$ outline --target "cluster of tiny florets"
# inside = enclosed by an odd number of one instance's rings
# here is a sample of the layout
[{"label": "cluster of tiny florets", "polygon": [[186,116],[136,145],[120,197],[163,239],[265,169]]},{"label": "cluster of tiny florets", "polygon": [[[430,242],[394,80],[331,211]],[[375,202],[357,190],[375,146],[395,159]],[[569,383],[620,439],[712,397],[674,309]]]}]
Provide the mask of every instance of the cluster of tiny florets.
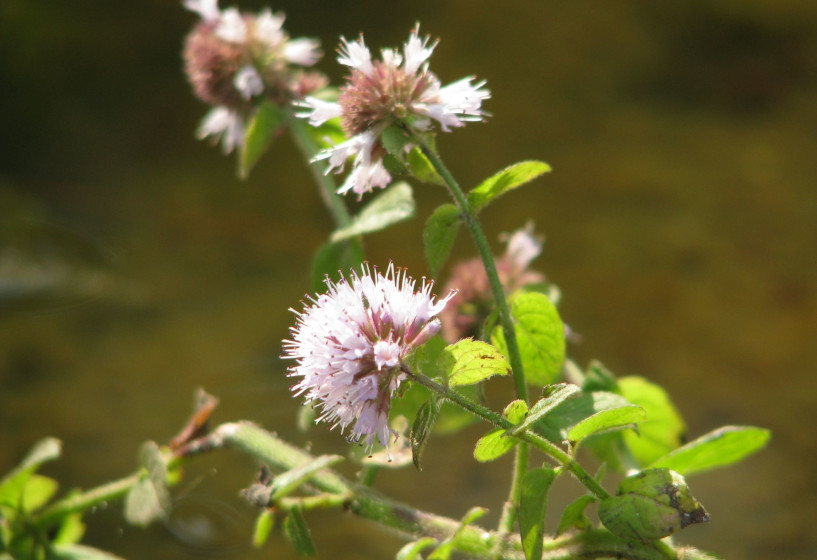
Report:
[{"label": "cluster of tiny florets", "polygon": [[415,290],[415,282],[402,270],[390,265],[385,275],[364,265],[360,275],[355,272],[335,283],[327,280],[328,292],[308,299],[303,311],[297,312],[297,323],[291,330],[291,340],[284,341],[285,357],[296,361],[289,374],[300,379],[292,390],[323,409],[319,419],[345,429],[351,426],[350,441],[362,441],[370,450],[375,441],[387,447],[390,434],[388,418],[392,396],[406,377],[402,368],[403,360],[410,352],[427,341],[439,331],[441,324],[437,317],[454,293],[438,301],[431,295],[432,284],[423,280],[419,290]]},{"label": "cluster of tiny florets", "polygon": [[[315,161],[328,160],[327,173],[335,169],[341,172],[347,159],[354,156],[354,164],[339,193],[351,191],[361,195],[375,188],[383,188],[391,182],[391,176],[385,167],[382,157],[387,153],[380,141],[380,134],[391,125],[397,124],[413,134],[432,131],[435,122],[445,133],[470,121],[481,121],[485,115],[481,108],[482,102],[490,97],[490,92],[484,88],[485,82],[472,83],[475,78],[467,77],[444,87],[429,69],[427,61],[438,43],[429,44],[429,38],[421,39],[416,28],[403,47],[402,54],[392,49],[381,50],[381,60],[374,60],[362,37],[356,41],[343,40],[339,52],[338,62],[350,68],[350,73],[336,103],[308,96],[300,105],[305,109],[299,116],[307,118],[313,126],[318,126],[331,119],[339,116],[348,140],[318,154]],[[409,142],[406,146],[407,151],[413,145]]]},{"label": "cluster of tiny florets", "polygon": [[326,85],[327,81],[324,75],[299,68],[313,65],[321,57],[318,42],[312,39],[291,39],[283,29],[284,15],[265,10],[257,14],[244,14],[233,8],[219,10],[217,0],[185,0],[184,6],[200,15],[201,20],[186,38],[184,50],[185,71],[197,97],[213,107],[204,120],[198,132],[199,137],[213,136],[221,138],[226,153],[243,142],[245,118],[252,112],[257,99],[270,99],[279,104],[291,103]]}]

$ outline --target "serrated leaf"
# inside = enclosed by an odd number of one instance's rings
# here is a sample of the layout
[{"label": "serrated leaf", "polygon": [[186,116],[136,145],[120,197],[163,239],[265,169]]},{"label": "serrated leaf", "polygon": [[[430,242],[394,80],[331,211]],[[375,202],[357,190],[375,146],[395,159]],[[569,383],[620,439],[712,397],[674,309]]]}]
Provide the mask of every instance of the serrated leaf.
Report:
[{"label": "serrated leaf", "polygon": [[274,526],[274,516],[271,510],[265,509],[264,508],[255,520],[252,541],[254,548],[261,548],[267,540],[270,533]]},{"label": "serrated leaf", "polygon": [[408,543],[399,550],[396,556],[395,560],[422,560],[422,552],[435,545],[437,541],[431,537],[425,537],[416,541]]},{"label": "serrated leaf", "polygon": [[717,429],[671,452],[653,463],[650,468],[667,467],[685,476],[731,465],[762,449],[768,442],[772,433],[766,429],[748,426],[726,426]]},{"label": "serrated leaf", "polygon": [[[545,295],[538,293],[523,293],[513,299],[510,312],[515,322],[515,331],[526,380],[530,384],[543,386],[554,382],[558,377],[565,359],[565,347],[564,326],[555,307]],[[497,326],[492,335],[492,342],[507,356],[507,347],[503,329]]]},{"label": "serrated leaf", "polygon": [[270,100],[265,100],[259,107],[248,124],[241,148],[239,160],[239,174],[240,178],[246,178],[251,170],[266,150],[282,125],[284,114],[280,107]]},{"label": "serrated leaf", "polygon": [[63,544],[50,547],[47,553],[47,560],[124,560],[123,558],[106,551],[83,545],[77,544]]},{"label": "serrated leaf", "polygon": [[325,281],[326,276],[335,282],[339,280],[343,271],[358,267],[363,261],[363,256],[360,247],[354,239],[335,243],[331,242],[324,245],[319,249],[313,259],[311,272],[312,290],[316,292],[321,292],[326,288]]},{"label": "serrated leaf", "polygon": [[528,471],[523,477],[522,482],[519,511],[519,523],[523,549],[527,560],[541,560],[543,547],[544,524],[546,512],[546,501],[549,488],[555,477],[555,470],[543,467]]},{"label": "serrated leaf", "polygon": [[573,444],[577,444],[587,437],[595,433],[630,426],[643,421],[646,417],[646,412],[643,408],[629,404],[624,406],[601,411],[581,421],[568,431],[567,437]]},{"label": "serrated leaf", "polygon": [[560,442],[568,438],[568,431],[582,421],[602,411],[632,405],[623,396],[612,393],[602,392],[587,393],[581,392],[570,398],[563,401],[550,412],[533,425],[535,432],[554,442]]},{"label": "serrated leaf", "polygon": [[274,502],[296,490],[318,471],[328,468],[344,460],[344,457],[337,455],[323,455],[298,467],[289,470],[275,477],[272,482],[272,493],[269,501]]},{"label": "serrated leaf", "polygon": [[618,536],[628,540],[653,541],[670,535],[689,525],[709,521],[709,516],[701,505],[691,494],[683,476],[666,468],[646,470],[625,478],[620,484],[615,496],[602,500],[599,506],[599,517],[605,527]]},{"label": "serrated leaf", "polygon": [[628,401],[645,409],[647,414],[646,419],[638,425],[638,433],[627,431],[622,434],[625,443],[639,466],[643,467],[655,461],[681,445],[681,439],[686,427],[679,413],[662,387],[643,378],[634,376],[620,378],[618,385],[620,392]]},{"label": "serrated leaf", "polygon": [[431,163],[419,147],[415,146],[409,152],[407,158],[407,162],[410,170],[413,176],[422,182],[440,185],[444,184],[443,180]]},{"label": "serrated leaf", "polygon": [[404,220],[413,217],[416,209],[410,185],[404,182],[397,182],[371,200],[352,221],[350,225],[336,230],[329,239],[335,242],[378,231]]},{"label": "serrated leaf", "polygon": [[545,387],[544,396],[534,403],[523,422],[509,432],[512,434],[516,434],[542,419],[556,407],[569,398],[575,395],[581,391],[578,386],[566,383],[561,383]]},{"label": "serrated leaf", "polygon": [[558,536],[572,529],[582,530],[589,529],[592,525],[585,513],[586,506],[598,500],[593,496],[585,495],[572,502],[566,507],[560,520],[556,534]]},{"label": "serrated leaf", "polygon": [[439,372],[445,376],[450,387],[475,384],[485,380],[495,375],[507,375],[510,371],[510,367],[504,355],[491,345],[487,343],[470,339],[464,339],[446,347],[438,364]]},{"label": "serrated leaf", "polygon": [[468,193],[468,200],[471,211],[477,212],[499,196],[522,185],[551,170],[550,166],[544,162],[534,161],[523,161],[507,167],[484,181]]},{"label": "serrated leaf", "polygon": [[292,544],[296,552],[300,556],[315,556],[316,552],[309,530],[302,513],[298,508],[291,509],[284,521],[283,527],[285,536]]},{"label": "serrated leaf", "polygon": [[461,223],[461,212],[454,204],[444,204],[436,208],[425,224],[423,236],[425,255],[432,277],[437,277],[451,250]]},{"label": "serrated leaf", "polygon": [[519,442],[515,438],[506,436],[506,431],[501,428],[496,428],[479,439],[475,447],[474,456],[477,461],[482,462],[489,462],[497,459],[512,449]]},{"label": "serrated leaf", "polygon": [[424,403],[420,408],[416,416],[410,432],[410,442],[412,453],[412,459],[417,470],[422,470],[421,463],[422,455],[426,445],[432,428],[440,410],[440,404],[437,399],[431,398]]}]

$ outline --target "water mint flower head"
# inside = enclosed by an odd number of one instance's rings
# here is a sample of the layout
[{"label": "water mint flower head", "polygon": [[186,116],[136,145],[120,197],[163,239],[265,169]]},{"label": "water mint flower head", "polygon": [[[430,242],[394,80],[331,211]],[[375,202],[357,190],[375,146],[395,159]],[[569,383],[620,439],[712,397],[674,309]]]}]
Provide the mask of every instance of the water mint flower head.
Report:
[{"label": "water mint flower head", "polygon": [[308,97],[299,105],[305,109],[299,116],[307,118],[312,126],[319,126],[331,118],[340,117],[348,140],[318,154],[315,160],[328,160],[328,172],[334,169],[342,171],[346,159],[354,157],[352,170],[338,192],[344,193],[351,190],[360,195],[376,187],[383,188],[391,182],[391,176],[382,162],[386,151],[380,141],[380,134],[389,126],[397,124],[413,132],[429,132],[436,126],[447,132],[468,122],[483,120],[482,102],[491,96],[483,81],[475,83],[472,76],[442,87],[439,80],[429,69],[427,61],[438,43],[419,38],[419,30],[415,27],[401,53],[391,49],[382,49],[380,60],[374,60],[362,36],[356,41],[342,40],[338,61],[352,69],[336,103]]},{"label": "water mint flower head", "polygon": [[301,99],[307,94],[326,85],[326,77],[316,72],[305,72],[302,67],[312,66],[321,56],[318,41],[311,39],[291,39],[283,28],[284,15],[273,13],[268,9],[256,14],[241,13],[235,8],[220,10],[216,0],[185,0],[183,6],[201,16],[201,20],[186,38],[184,50],[185,72],[196,96],[212,107],[198,131],[198,137],[214,136],[221,139],[225,154],[241,144],[246,120],[260,99],[269,99],[282,105]]},{"label": "water mint flower head", "polygon": [[363,441],[370,450],[376,440],[387,448],[391,431],[388,422],[391,397],[407,376],[401,368],[404,358],[413,350],[426,342],[440,330],[441,324],[437,317],[454,293],[438,301],[431,295],[432,283],[423,280],[419,290],[415,290],[415,282],[406,273],[390,264],[385,275],[364,265],[359,275],[355,272],[337,282],[327,281],[328,292],[309,298],[302,311],[298,312],[296,325],[291,328],[291,340],[284,341],[284,358],[295,360],[295,365],[289,368],[289,376],[300,378],[291,390],[323,408],[319,419],[341,427],[342,431],[350,426],[349,441]]}]

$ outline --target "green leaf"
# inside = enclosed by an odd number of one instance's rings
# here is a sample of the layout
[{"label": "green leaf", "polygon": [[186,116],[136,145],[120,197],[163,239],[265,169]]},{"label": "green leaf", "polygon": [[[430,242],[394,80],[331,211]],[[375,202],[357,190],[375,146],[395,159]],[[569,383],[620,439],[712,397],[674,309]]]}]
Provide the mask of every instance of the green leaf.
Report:
[{"label": "green leaf", "polygon": [[[493,430],[478,440],[474,453],[474,456],[477,461],[484,462],[493,461],[511,450],[518,442],[517,438],[510,437],[505,429],[501,428]],[[503,411],[503,416],[514,424],[521,422],[527,412],[527,404],[522,400],[515,400],[508,404]]]},{"label": "green leaf", "polygon": [[170,498],[167,488],[167,463],[156,442],[148,441],[142,447],[140,455],[144,471],[141,480],[133,486],[126,496],[124,512],[125,519],[131,524],[144,527],[155,521],[165,519],[170,508]]},{"label": "green leaf", "polygon": [[313,292],[322,292],[326,287],[324,280],[327,276],[336,283],[342,275],[342,271],[347,271],[358,266],[363,262],[362,253],[356,242],[351,241],[331,242],[324,245],[318,250],[313,260],[311,276]]},{"label": "green leaf", "polygon": [[435,545],[437,541],[431,537],[424,537],[416,541],[408,543],[399,550],[396,556],[396,560],[422,560],[422,556],[421,553],[425,550]]},{"label": "green leaf", "polygon": [[[539,386],[550,384],[558,378],[565,358],[565,349],[564,326],[555,307],[545,295],[538,293],[523,293],[513,299],[510,312],[515,322],[515,332],[527,382]],[[507,346],[502,328],[497,326],[492,335],[492,342],[507,356]]]},{"label": "green leaf", "polygon": [[340,117],[336,117],[325,122],[321,125],[317,127],[309,126],[305,126],[307,133],[311,138],[318,150],[329,148],[342,143],[346,141],[346,134],[343,129]]},{"label": "green leaf", "polygon": [[454,204],[443,204],[436,209],[426,222],[423,234],[423,239],[426,258],[432,277],[437,277],[451,250],[461,223],[461,212]]},{"label": "green leaf", "polygon": [[567,399],[575,395],[581,391],[578,386],[567,383],[560,383],[545,387],[542,398],[534,403],[524,421],[515,428],[509,432],[512,434],[516,434],[542,419],[542,418]]},{"label": "green leaf", "polygon": [[316,551],[309,530],[302,513],[299,508],[293,508],[285,518],[283,527],[285,536],[292,544],[299,556],[316,556]]},{"label": "green leaf", "polygon": [[510,367],[504,355],[488,343],[473,340],[469,338],[461,340],[454,344],[446,347],[438,365],[440,373],[444,374],[450,387],[475,384],[485,380],[495,375],[507,375],[510,371]]},{"label": "green leaf", "polygon": [[519,523],[523,549],[527,560],[541,560],[543,547],[544,524],[546,512],[546,501],[549,488],[555,477],[555,470],[543,467],[529,471],[523,476],[519,509]]},{"label": "green leaf", "polygon": [[691,494],[683,476],[669,469],[662,468],[646,470],[626,478],[621,483],[615,495],[600,502],[598,514],[605,527],[618,536],[628,540],[653,541],[670,535],[689,525],[709,521],[709,516],[701,505]]},{"label": "green leaf", "polygon": [[631,405],[624,397],[613,393],[603,392],[597,392],[591,393],[581,392],[557,405],[551,412],[534,424],[534,431],[552,441],[558,443],[568,438],[569,430],[584,420],[602,411],[619,408]]},{"label": "green leaf", "polygon": [[[85,525],[82,520],[82,513],[75,513],[62,518],[61,523],[56,534],[52,542],[55,544],[71,544],[78,543],[83,537],[85,530]],[[79,494],[79,492],[74,492],[73,495]]]},{"label": "green leaf", "polygon": [[620,391],[618,381],[613,373],[600,362],[594,359],[589,365],[582,385],[582,389],[587,392],[605,391],[619,393]]},{"label": "green leaf", "polygon": [[560,520],[556,534],[558,536],[572,529],[582,530],[589,529],[592,525],[585,513],[586,506],[598,500],[593,496],[585,495],[574,501],[566,507]]},{"label": "green leaf", "polygon": [[472,211],[477,212],[496,198],[505,193],[522,185],[551,170],[550,166],[544,162],[534,161],[524,161],[512,165],[502,170],[484,181],[468,193],[468,202]]},{"label": "green leaf", "polygon": [[343,461],[344,457],[337,455],[322,455],[307,463],[298,467],[289,470],[275,477],[271,485],[273,489],[273,491],[269,501],[274,502],[298,489],[302,485],[310,478],[319,471],[337,464]]},{"label": "green leaf", "polygon": [[413,176],[422,182],[443,185],[444,181],[434,168],[431,163],[419,147],[415,146],[409,152],[407,158],[407,162],[410,170]]},{"label": "green leaf", "polygon": [[16,510],[22,506],[27,484],[32,475],[43,463],[57,459],[61,453],[61,442],[54,438],[46,438],[36,443],[22,461],[0,481],[0,505]]},{"label": "green leaf", "polygon": [[506,432],[503,428],[498,428],[493,430],[478,440],[474,453],[475,459],[480,462],[489,462],[497,459],[512,449],[519,442],[515,438],[506,436]]},{"label": "green leaf", "polygon": [[414,216],[416,208],[410,185],[404,182],[397,182],[371,200],[352,221],[350,225],[336,230],[331,236],[330,240],[336,242],[381,230],[398,222],[403,221]]},{"label": "green leaf", "polygon": [[265,100],[254,114],[247,127],[239,158],[239,175],[242,179],[246,178],[251,170],[266,150],[282,125],[284,113],[275,103],[269,100]]},{"label": "green leaf", "polygon": [[63,544],[51,546],[46,555],[47,560],[125,560],[109,552],[83,545],[77,544]]},{"label": "green leaf", "polygon": [[412,453],[412,459],[417,470],[422,470],[421,463],[422,455],[426,445],[432,428],[441,408],[438,400],[432,397],[421,406],[416,416],[410,432],[410,442]]},{"label": "green leaf", "polygon": [[663,388],[641,377],[630,376],[622,378],[618,381],[619,390],[628,401],[645,409],[647,414],[646,419],[638,425],[638,434],[628,430],[622,434],[624,441],[640,467],[647,466],[681,445],[681,439],[686,427],[680,415]]},{"label": "green leaf", "polygon": [[254,524],[253,537],[252,541],[255,548],[261,548],[267,540],[271,531],[274,526],[274,516],[271,510],[263,509],[256,519]]},{"label": "green leaf", "polygon": [[27,512],[35,511],[47,503],[56,492],[58,488],[58,482],[52,478],[37,474],[32,474],[28,480],[24,489],[22,499],[23,510]]},{"label": "green leaf", "polygon": [[770,430],[748,426],[725,426],[717,429],[671,452],[653,463],[650,467],[668,467],[685,476],[731,465],[762,449],[768,442],[771,436]]},{"label": "green leaf", "polygon": [[411,140],[410,136],[407,133],[401,126],[393,125],[384,129],[380,136],[380,142],[389,154],[399,157],[403,155],[405,150],[404,149]]},{"label": "green leaf", "polygon": [[575,445],[590,435],[603,431],[625,427],[641,422],[646,418],[646,412],[643,408],[629,404],[619,407],[601,411],[581,421],[568,431],[567,437],[569,441]]}]

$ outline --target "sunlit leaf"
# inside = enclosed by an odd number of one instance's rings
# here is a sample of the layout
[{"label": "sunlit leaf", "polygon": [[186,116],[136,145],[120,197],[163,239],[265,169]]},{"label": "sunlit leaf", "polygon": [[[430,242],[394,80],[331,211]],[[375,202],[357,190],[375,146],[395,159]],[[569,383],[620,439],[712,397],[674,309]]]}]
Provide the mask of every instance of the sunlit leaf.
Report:
[{"label": "sunlit leaf", "polygon": [[544,524],[546,512],[546,503],[548,490],[555,477],[555,470],[543,467],[528,471],[522,480],[522,484],[519,511],[519,523],[523,549],[527,560],[540,560],[542,556],[543,544]]},{"label": "sunlit leaf", "polygon": [[278,105],[269,100],[265,100],[259,107],[248,124],[239,157],[239,174],[241,178],[246,178],[251,170],[266,150],[283,124],[284,113]]},{"label": "sunlit leaf", "polygon": [[480,462],[489,462],[497,459],[512,449],[519,442],[514,438],[506,436],[506,431],[500,427],[491,431],[479,439],[475,448],[474,455],[475,459]]},{"label": "sunlit leaf", "polygon": [[551,170],[550,166],[544,162],[534,161],[524,161],[512,165],[502,170],[484,181],[468,193],[468,200],[471,210],[476,212],[501,195],[526,183]]},{"label": "sunlit leaf", "polygon": [[513,434],[520,432],[541,419],[557,406],[567,399],[575,395],[581,391],[578,386],[566,383],[561,383],[545,387],[543,397],[534,403],[523,422],[514,429],[509,432]]},{"label": "sunlit leaf", "polygon": [[632,404],[623,397],[614,393],[602,392],[591,393],[581,392],[570,398],[563,401],[555,407],[546,415],[534,424],[534,430],[541,435],[554,442],[560,442],[568,438],[569,430],[584,420],[602,411],[621,408]]},{"label": "sunlit leaf", "polygon": [[253,537],[252,541],[255,548],[260,548],[266,542],[271,531],[274,526],[274,516],[271,510],[263,509],[256,519],[254,524]]},{"label": "sunlit leaf", "polygon": [[[511,314],[515,322],[515,332],[527,382],[539,386],[543,386],[554,382],[558,377],[565,359],[565,347],[564,326],[556,308],[545,295],[538,293],[523,293],[512,299]],[[492,334],[492,341],[506,356],[508,353],[504,333],[502,327],[497,327]]]},{"label": "sunlit leaf", "polygon": [[465,515],[460,522],[456,531],[429,555],[428,560],[449,560],[456,546],[457,540],[465,528],[479,518],[483,516],[487,513],[486,509],[479,507],[472,507]]},{"label": "sunlit leaf", "polygon": [[323,455],[298,467],[289,470],[275,477],[272,483],[273,492],[270,499],[273,502],[295,491],[317,472],[343,461],[344,457],[337,455]]},{"label": "sunlit leaf", "polygon": [[61,442],[54,438],[46,438],[36,443],[22,461],[0,481],[0,506],[5,506],[15,510],[22,505],[27,484],[32,475],[43,463],[57,459],[61,453]]},{"label": "sunlit leaf", "polygon": [[573,444],[577,444],[590,435],[604,431],[633,425],[643,421],[646,417],[646,412],[643,408],[629,404],[621,407],[603,410],[581,421],[568,431],[567,437]]},{"label": "sunlit leaf", "polygon": [[448,203],[438,207],[427,220],[423,233],[423,239],[426,258],[432,277],[437,277],[451,250],[461,223],[461,212],[455,205]]},{"label": "sunlit leaf", "polygon": [[495,375],[504,375],[510,373],[510,367],[504,355],[488,343],[471,339],[464,339],[445,348],[444,352],[439,364],[439,371],[445,375],[449,386],[471,385],[485,380]]},{"label": "sunlit leaf", "polygon": [[660,458],[681,445],[681,439],[686,427],[680,415],[663,388],[641,377],[630,376],[619,379],[618,384],[620,392],[628,401],[645,409],[647,414],[646,419],[638,424],[638,433],[627,431],[622,434],[629,451],[641,467],[646,466]]},{"label": "sunlit leaf", "polygon": [[615,534],[626,539],[646,541],[656,540],[672,534],[689,525],[709,521],[709,516],[701,505],[691,494],[683,476],[669,469],[662,468],[646,470],[626,478],[621,482],[615,496],[603,500],[599,506],[598,515],[605,527]]},{"label": "sunlit leaf", "polygon": [[284,534],[291,543],[299,556],[315,556],[316,552],[309,529],[307,525],[300,509],[294,508],[288,512],[283,524]]},{"label": "sunlit leaf", "polygon": [[58,488],[58,482],[52,478],[37,474],[32,474],[28,480],[23,491],[22,499],[22,503],[24,511],[29,512],[35,511],[47,503],[56,492]]},{"label": "sunlit leaf", "polygon": [[352,221],[350,225],[336,230],[331,237],[331,241],[336,242],[381,230],[398,222],[403,221],[414,216],[415,210],[415,205],[410,184],[403,182],[397,182],[373,198]]},{"label": "sunlit leaf", "polygon": [[422,152],[419,147],[415,146],[409,152],[407,156],[407,162],[412,175],[422,182],[441,185],[445,183],[426,156]]},{"label": "sunlit leaf", "polygon": [[503,416],[511,422],[517,424],[523,420],[528,411],[527,405],[525,401],[520,399],[518,399],[509,403],[503,410]]},{"label": "sunlit leaf", "polygon": [[[63,517],[56,534],[52,542],[55,544],[69,544],[78,543],[83,537],[85,530],[85,525],[82,520],[82,513],[77,513]],[[68,496],[79,494],[75,492]]]},{"label": "sunlit leaf", "polygon": [[772,433],[766,429],[748,426],[725,426],[717,429],[696,439],[673,451],[654,462],[651,467],[667,467],[685,476],[689,476],[693,474],[731,465],[762,449],[768,442]]}]

